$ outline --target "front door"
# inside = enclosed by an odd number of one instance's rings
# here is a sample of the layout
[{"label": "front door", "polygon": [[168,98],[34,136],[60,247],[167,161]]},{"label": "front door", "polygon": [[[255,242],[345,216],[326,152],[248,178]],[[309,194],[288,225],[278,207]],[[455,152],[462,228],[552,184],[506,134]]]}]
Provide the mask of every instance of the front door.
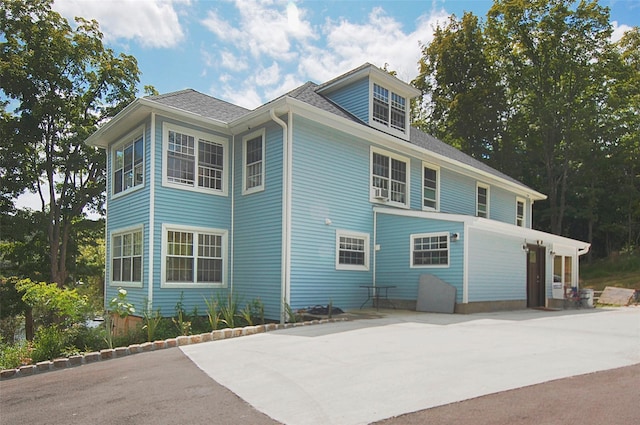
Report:
[{"label": "front door", "polygon": [[527,307],[532,308],[545,306],[545,248],[537,245],[528,245],[527,264]]}]

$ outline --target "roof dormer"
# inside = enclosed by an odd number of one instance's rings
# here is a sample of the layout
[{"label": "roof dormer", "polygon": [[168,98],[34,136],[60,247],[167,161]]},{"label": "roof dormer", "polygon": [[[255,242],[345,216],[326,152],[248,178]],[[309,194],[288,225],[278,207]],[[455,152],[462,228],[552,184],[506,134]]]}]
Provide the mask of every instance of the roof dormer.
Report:
[{"label": "roof dormer", "polygon": [[318,87],[317,92],[328,98],[367,124],[384,132],[409,140],[410,114],[410,100],[421,93],[418,89],[402,81],[385,71],[373,65],[367,63]]}]

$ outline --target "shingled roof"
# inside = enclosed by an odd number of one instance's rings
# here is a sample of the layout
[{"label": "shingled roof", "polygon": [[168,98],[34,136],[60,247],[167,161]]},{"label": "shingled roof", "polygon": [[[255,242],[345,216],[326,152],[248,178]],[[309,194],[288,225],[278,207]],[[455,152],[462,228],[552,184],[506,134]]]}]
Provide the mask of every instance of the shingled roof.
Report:
[{"label": "shingled roof", "polygon": [[183,110],[207,118],[218,120],[224,122],[230,122],[250,112],[250,110],[213,97],[199,92],[192,89],[183,90],[166,94],[146,97],[146,99]]}]

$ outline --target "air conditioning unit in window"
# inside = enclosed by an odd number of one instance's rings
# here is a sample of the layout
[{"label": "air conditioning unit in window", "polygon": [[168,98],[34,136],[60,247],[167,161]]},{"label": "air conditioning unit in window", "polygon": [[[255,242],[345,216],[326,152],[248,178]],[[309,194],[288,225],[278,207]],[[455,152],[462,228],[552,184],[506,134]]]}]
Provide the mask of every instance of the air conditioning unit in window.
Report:
[{"label": "air conditioning unit in window", "polygon": [[387,199],[387,195],[386,193],[387,191],[381,188],[373,188],[374,194],[373,192],[373,197],[377,200],[382,200],[386,201]]}]

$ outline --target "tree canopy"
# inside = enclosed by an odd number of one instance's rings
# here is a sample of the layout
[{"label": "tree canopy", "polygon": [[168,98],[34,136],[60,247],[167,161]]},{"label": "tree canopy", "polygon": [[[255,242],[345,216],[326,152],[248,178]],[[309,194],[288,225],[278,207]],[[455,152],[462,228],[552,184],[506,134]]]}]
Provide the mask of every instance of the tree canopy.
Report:
[{"label": "tree canopy", "polygon": [[627,246],[631,247],[640,243],[640,180],[638,174],[638,141],[640,137],[638,92],[640,79],[638,27],[629,32],[616,44],[611,39],[612,30],[608,10],[596,1],[548,0],[511,1],[496,0],[484,21],[468,12],[460,19],[453,15],[447,24],[436,29],[433,42],[424,46],[419,75],[413,83],[424,92],[421,107],[415,115],[419,126],[477,158],[482,160],[548,195],[548,200],[540,203],[535,217],[538,228],[596,243],[603,248],[600,254]]}]

